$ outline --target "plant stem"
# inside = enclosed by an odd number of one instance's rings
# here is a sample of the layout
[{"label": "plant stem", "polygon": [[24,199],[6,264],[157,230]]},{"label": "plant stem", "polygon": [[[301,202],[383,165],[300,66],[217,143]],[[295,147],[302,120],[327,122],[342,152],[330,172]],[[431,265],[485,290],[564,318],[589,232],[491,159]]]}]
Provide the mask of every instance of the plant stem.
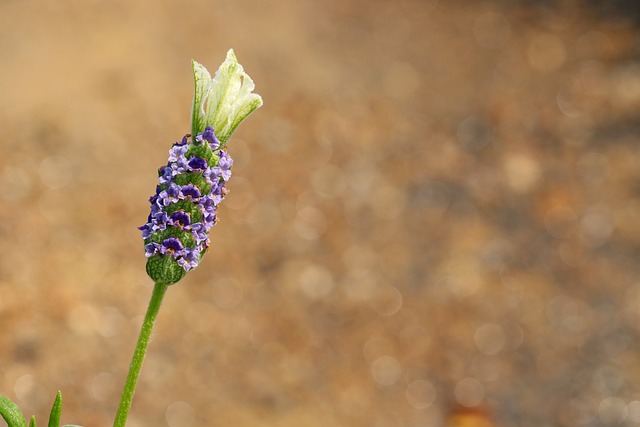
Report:
[{"label": "plant stem", "polygon": [[122,394],[117,413],[114,422],[113,427],[125,427],[130,409],[137,382],[144,359],[153,327],[164,296],[169,285],[156,282],[138,339]]}]

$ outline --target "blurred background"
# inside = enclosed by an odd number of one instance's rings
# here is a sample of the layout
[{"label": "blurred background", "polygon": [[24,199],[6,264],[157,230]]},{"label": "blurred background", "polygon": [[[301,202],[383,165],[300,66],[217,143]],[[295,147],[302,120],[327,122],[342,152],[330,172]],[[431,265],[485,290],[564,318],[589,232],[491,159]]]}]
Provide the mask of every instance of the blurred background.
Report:
[{"label": "blurred background", "polygon": [[321,2],[82,0],[65,1],[0,0],[0,32],[0,392],[44,423],[58,388],[66,398],[62,421],[91,427],[111,425],[140,324],[151,293],[138,226],[146,222],[149,198],[172,143],[190,131],[193,58],[214,72],[231,46],[254,81],[265,105],[242,125],[229,144],[235,171],[212,238],[213,247],[200,267],[167,292],[133,404],[129,426],[411,426],[640,426],[640,34],[638,1],[451,1],[421,0]]}]

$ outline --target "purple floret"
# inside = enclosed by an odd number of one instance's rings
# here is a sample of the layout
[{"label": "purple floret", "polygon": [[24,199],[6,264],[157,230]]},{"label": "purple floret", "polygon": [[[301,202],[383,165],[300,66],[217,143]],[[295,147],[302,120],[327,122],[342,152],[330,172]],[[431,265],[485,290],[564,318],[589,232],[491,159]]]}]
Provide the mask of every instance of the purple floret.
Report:
[{"label": "purple floret", "polygon": [[229,155],[226,152],[222,151],[220,153],[220,160],[218,164],[219,173],[222,178],[225,183],[230,179],[231,173],[231,166],[233,165],[233,161]]},{"label": "purple floret", "polygon": [[172,213],[170,217],[170,218],[172,225],[181,227],[182,228],[189,226],[191,224],[190,215],[187,213],[183,211],[177,211],[173,213]]},{"label": "purple floret", "polygon": [[174,163],[178,161],[180,159],[184,157],[188,149],[188,145],[184,144],[174,144],[170,150],[169,153],[169,159],[168,159],[170,163]]},{"label": "purple floret", "polygon": [[198,266],[199,252],[190,249],[186,249],[182,257],[177,259],[177,263],[187,271]]},{"label": "purple floret", "polygon": [[188,184],[182,187],[181,187],[180,191],[184,199],[185,198],[189,197],[195,200],[199,199],[201,197],[201,193],[200,189],[196,186],[192,184]]},{"label": "purple floret", "polygon": [[[150,198],[150,213],[146,224],[140,227],[145,244],[145,253],[146,257],[159,256],[170,256],[186,271],[196,267],[202,255],[209,246],[209,231],[217,221],[217,206],[227,193],[224,186],[231,174],[232,159],[224,150],[220,150],[220,143],[211,127],[207,127],[203,133],[195,136],[195,144],[202,144],[205,140],[218,158],[215,168],[208,165],[208,161],[198,156],[185,157],[191,145],[186,136],[181,141],[174,144],[169,151],[169,159],[167,165],[160,168],[156,194]],[[207,183],[208,192],[204,193],[200,187],[191,183],[180,185],[175,180],[185,172],[200,172]],[[195,223],[190,213],[181,208],[171,213],[167,212],[171,204],[178,203],[192,203],[201,214]],[[163,239],[161,244],[154,233],[161,233],[169,229],[178,229],[177,234],[172,232],[170,237]],[[193,238],[187,247],[182,239],[183,233],[189,233]],[[178,182],[185,182],[182,178]]]},{"label": "purple floret", "polygon": [[213,128],[211,126],[207,126],[204,131],[202,135],[204,139],[208,142],[210,146],[214,151],[218,149],[220,147],[220,143],[216,136],[215,135]]},{"label": "purple floret", "polygon": [[173,171],[171,167],[169,165],[159,169],[160,174],[159,181],[160,184],[169,184],[171,181],[173,177]]},{"label": "purple floret", "polygon": [[176,253],[181,252],[184,248],[184,246],[180,240],[176,238],[172,237],[171,238],[165,239],[162,243],[162,247],[161,252],[165,253],[169,252],[170,253]]},{"label": "purple floret", "polygon": [[206,160],[196,156],[194,156],[189,159],[188,165],[190,170],[193,171],[198,171],[207,169],[208,166]]}]

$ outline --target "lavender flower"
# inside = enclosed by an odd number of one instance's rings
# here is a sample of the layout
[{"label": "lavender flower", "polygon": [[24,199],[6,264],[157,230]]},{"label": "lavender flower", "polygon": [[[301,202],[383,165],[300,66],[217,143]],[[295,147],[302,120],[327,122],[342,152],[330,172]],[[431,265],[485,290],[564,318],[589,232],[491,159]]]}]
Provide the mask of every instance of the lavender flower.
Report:
[{"label": "lavender flower", "polygon": [[[159,184],[156,188],[156,193],[150,198],[151,210],[147,223],[140,228],[145,242],[145,254],[148,259],[147,271],[154,280],[170,280],[174,283],[190,270],[198,265],[199,261],[210,245],[208,233],[217,221],[217,206],[222,200],[227,192],[225,186],[231,175],[232,159],[220,145],[211,127],[207,127],[203,133],[197,135],[194,142],[185,137],[182,141],[174,144],[169,152],[169,163],[159,169]],[[171,274],[167,275],[167,268]]]},{"label": "lavender flower", "polygon": [[196,267],[210,245],[209,232],[217,221],[217,207],[227,193],[225,185],[230,178],[233,161],[226,151],[226,142],[237,127],[249,114],[262,105],[260,96],[252,93],[254,87],[253,82],[238,63],[231,49],[226,59],[213,78],[203,66],[194,61],[195,92],[192,115],[192,134],[173,144],[169,152],[168,164],[158,169],[158,183],[155,194],[149,199],[151,206],[147,223],[139,228],[142,232],[147,263],[147,273],[156,283],[173,284],[180,280],[187,272]]}]

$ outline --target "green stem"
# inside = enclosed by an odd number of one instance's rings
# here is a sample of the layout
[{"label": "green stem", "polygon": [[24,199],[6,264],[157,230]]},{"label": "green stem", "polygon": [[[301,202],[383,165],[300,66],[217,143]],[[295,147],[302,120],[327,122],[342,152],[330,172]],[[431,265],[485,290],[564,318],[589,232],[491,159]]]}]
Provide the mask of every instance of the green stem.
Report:
[{"label": "green stem", "polygon": [[125,383],[117,413],[114,422],[113,427],[125,427],[130,409],[133,396],[135,392],[136,385],[144,359],[153,327],[164,296],[169,285],[161,283],[156,283],[153,292],[139,336],[132,360],[129,369],[128,375]]}]

